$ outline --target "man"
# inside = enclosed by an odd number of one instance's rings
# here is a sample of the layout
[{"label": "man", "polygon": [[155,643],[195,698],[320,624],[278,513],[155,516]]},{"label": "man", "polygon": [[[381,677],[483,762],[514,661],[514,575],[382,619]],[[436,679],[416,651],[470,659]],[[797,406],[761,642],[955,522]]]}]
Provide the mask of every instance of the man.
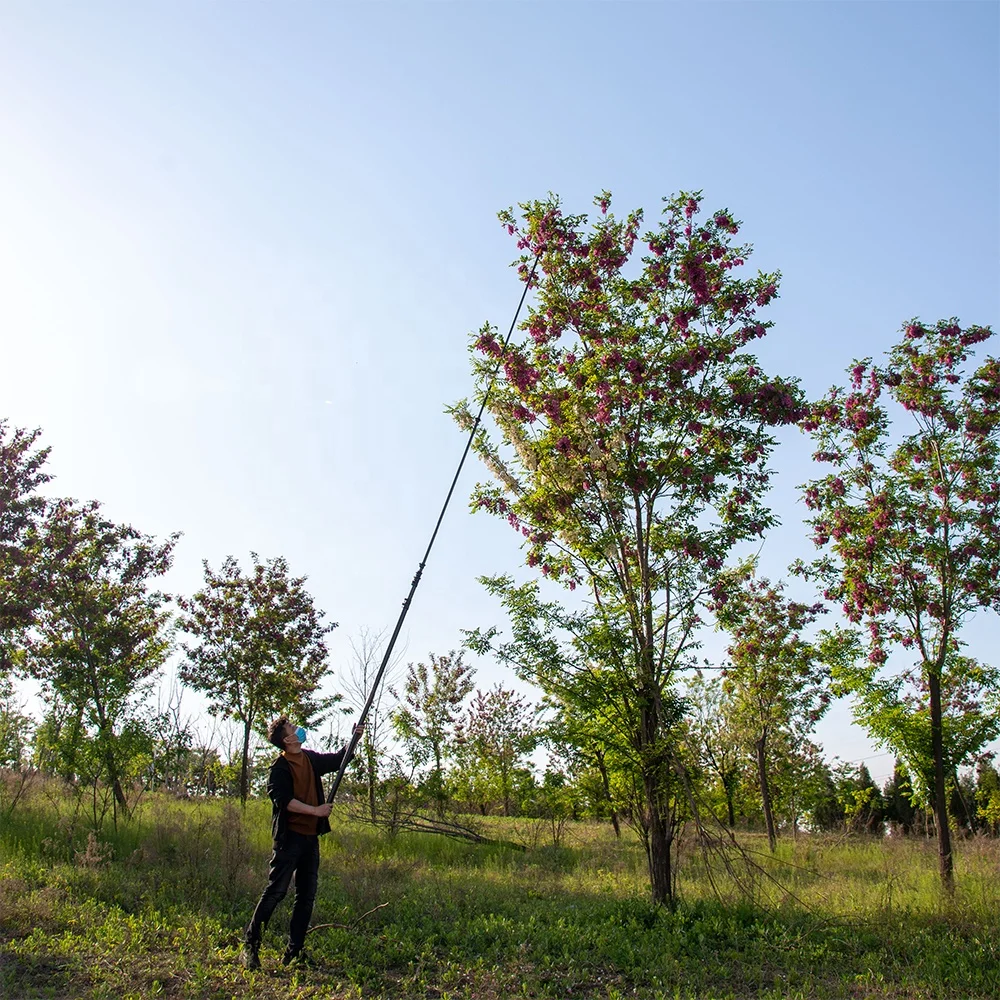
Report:
[{"label": "man", "polygon": [[[329,817],[332,806],[325,801],[321,776],[339,769],[348,748],[331,755],[303,749],[307,733],[283,716],[270,723],[267,740],[283,752],[272,764],[268,775],[267,790],[272,803],[272,829],[273,851],[269,866],[268,881],[245,932],[242,961],[247,969],[260,969],[259,951],[262,934],[275,908],[286,895],[293,873],[295,877],[295,900],[291,918],[288,944],[281,963],[314,964],[302,951],[316,895],[319,861],[319,836],[330,831]],[[351,733],[361,732],[362,726],[355,725]]]}]

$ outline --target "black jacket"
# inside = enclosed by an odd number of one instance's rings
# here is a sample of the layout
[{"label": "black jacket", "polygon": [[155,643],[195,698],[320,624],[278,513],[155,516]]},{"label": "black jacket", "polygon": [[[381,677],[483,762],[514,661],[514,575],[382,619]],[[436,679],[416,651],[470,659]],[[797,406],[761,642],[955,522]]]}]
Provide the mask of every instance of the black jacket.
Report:
[{"label": "black jacket", "polygon": [[[291,769],[285,757],[281,755],[271,765],[268,776],[267,791],[272,803],[272,840],[279,844],[283,842],[287,828],[287,805],[295,797]],[[332,754],[321,753],[303,748],[302,752],[306,754],[312,766],[315,778],[317,796],[320,803],[326,802],[321,776],[339,770],[346,749]],[[320,816],[317,820],[317,834],[324,834],[330,831],[330,825],[327,818]]]}]

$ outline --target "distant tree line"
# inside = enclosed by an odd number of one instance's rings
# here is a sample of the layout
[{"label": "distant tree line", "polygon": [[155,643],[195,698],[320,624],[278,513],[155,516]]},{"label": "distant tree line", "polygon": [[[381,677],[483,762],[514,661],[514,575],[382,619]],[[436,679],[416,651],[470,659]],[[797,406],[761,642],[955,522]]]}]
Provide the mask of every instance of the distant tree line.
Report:
[{"label": "distant tree line", "polygon": [[[530,704],[524,697],[499,685],[485,692],[475,687],[475,671],[455,651],[407,666],[404,683],[380,713],[397,737],[397,748],[364,744],[353,774],[353,790],[373,820],[390,824],[401,804],[439,816],[467,813],[541,818],[555,821],[596,819],[632,825],[641,834],[642,795],[633,770],[621,759],[594,750],[593,731],[600,719],[576,720]],[[693,674],[685,690],[683,734],[685,769],[695,801],[727,828],[796,837],[802,831],[934,837],[934,821],[927,795],[897,758],[892,777],[879,789],[865,764],[825,761],[818,747],[787,724],[789,719],[774,717],[765,761],[766,797],[761,779],[759,731],[738,708],[740,693],[720,672]],[[949,775],[950,813],[956,834],[997,836],[1000,780],[989,754],[983,754],[975,765]],[[543,750],[545,768],[533,766],[532,752]],[[684,801],[677,803],[681,820],[692,818]]]},{"label": "distant tree line", "polygon": [[[42,496],[48,450],[38,445],[39,434],[0,423],[0,457],[3,463],[3,673],[0,677],[0,767],[57,775],[75,788],[96,821],[127,819],[143,791],[245,798],[256,791],[273,750],[260,739],[272,715],[285,711],[311,728],[327,746],[339,739],[335,718],[344,696],[316,694],[331,670],[324,638],[332,628],[283,559],[252,558],[250,573],[229,556],[217,570],[204,563],[204,585],[190,597],[165,595],[156,585],[170,567],[178,535],[161,542],[103,518],[99,504]],[[836,628],[806,640],[803,633],[824,607],[797,603],[745,565],[728,572],[716,619],[732,636],[728,660],[716,669],[697,665],[673,694],[674,729],[690,795],[725,827],[796,836],[800,830],[929,836],[935,833],[927,782],[897,759],[894,777],[879,790],[866,767],[826,762],[809,737],[835,690],[833,677],[858,651]],[[596,669],[575,677],[572,688],[550,689],[538,706],[501,684],[483,691],[461,649],[413,663],[376,701],[347,788],[371,820],[390,822],[402,805],[438,817],[463,813],[543,818],[557,830],[569,819],[601,819],[646,834],[642,777],[614,715],[590,685],[608,682]],[[1000,833],[1000,779],[988,756],[977,756],[992,729],[980,706],[996,687],[993,673],[966,665],[953,697],[952,727],[963,736],[948,778],[952,826],[963,835]],[[351,703],[364,702],[381,652],[382,634],[362,631],[343,679]],[[25,712],[16,682],[19,677],[38,681],[46,709],[39,720]],[[210,716],[196,721],[182,710],[186,687],[206,695]],[[156,685],[169,655],[181,654],[178,680],[166,691]],[[674,823],[689,818],[692,803],[678,793],[672,803]],[[538,615],[535,590],[526,589],[528,611]],[[482,635],[470,632],[470,646],[482,645]],[[512,603],[516,624],[526,605]]]}]

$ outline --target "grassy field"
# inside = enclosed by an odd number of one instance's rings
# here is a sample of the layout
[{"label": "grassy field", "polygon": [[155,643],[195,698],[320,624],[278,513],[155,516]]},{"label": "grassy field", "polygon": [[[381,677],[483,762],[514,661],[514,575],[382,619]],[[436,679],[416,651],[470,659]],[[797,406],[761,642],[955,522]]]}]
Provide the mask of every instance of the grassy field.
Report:
[{"label": "grassy field", "polygon": [[[262,952],[263,970],[250,974],[238,962],[240,934],[263,884],[269,847],[269,805],[252,801],[244,813],[229,803],[148,798],[134,822],[97,840],[71,815],[70,800],[39,784],[11,813],[0,815],[0,998],[199,998],[468,997],[735,998],[754,997],[991,998],[1000,997],[1000,843],[985,840],[958,844],[956,898],[945,905],[936,888],[934,845],[926,842],[817,839],[807,836],[781,844],[777,861],[766,859],[766,842],[746,836],[742,843],[776,880],[759,875],[751,884],[755,901],[739,900],[718,866],[707,865],[692,840],[682,848],[677,907],[672,911],[649,905],[642,848],[631,837],[617,843],[609,826],[570,824],[560,847],[528,821],[493,820],[494,835],[535,844],[526,851],[459,843],[428,835],[402,834],[393,838],[335,813],[333,834],[325,838],[314,924],[334,924],[311,932],[306,944],[324,968],[291,972],[278,964],[290,910],[290,898],[277,910]],[[708,882],[712,867],[721,901]]]}]

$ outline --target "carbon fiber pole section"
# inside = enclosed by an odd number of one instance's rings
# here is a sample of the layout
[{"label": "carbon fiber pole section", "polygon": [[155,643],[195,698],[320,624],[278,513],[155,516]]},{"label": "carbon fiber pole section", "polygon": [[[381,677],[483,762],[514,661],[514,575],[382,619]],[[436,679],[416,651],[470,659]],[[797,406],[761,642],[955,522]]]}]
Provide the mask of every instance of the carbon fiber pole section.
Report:
[{"label": "carbon fiber pole section", "polygon": [[[363,724],[376,697],[395,644],[409,609],[456,486],[467,456],[471,448],[502,362],[504,351],[502,352],[492,375],[477,416],[471,429],[464,449],[426,550],[416,572],[387,646],[370,692],[362,710],[358,725]],[[347,747],[347,751],[329,792],[327,802],[332,803],[342,782],[348,762],[363,734],[355,728]],[[505,350],[512,336],[538,264],[541,255],[537,253],[503,345]]]}]

